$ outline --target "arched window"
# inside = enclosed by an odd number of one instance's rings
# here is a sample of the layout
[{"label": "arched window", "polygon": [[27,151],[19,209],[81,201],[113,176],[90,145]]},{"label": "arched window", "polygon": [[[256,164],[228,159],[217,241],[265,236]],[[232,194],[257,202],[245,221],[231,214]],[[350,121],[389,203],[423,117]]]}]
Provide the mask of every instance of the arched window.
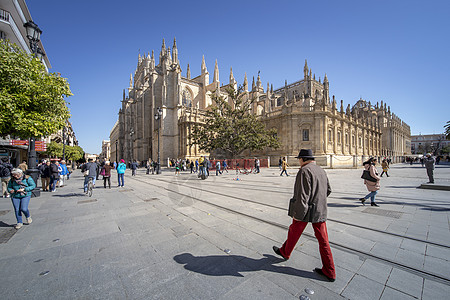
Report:
[{"label": "arched window", "polygon": [[333,138],[332,135],[332,131],[330,128],[328,131],[328,141],[331,142],[332,142]]},{"label": "arched window", "polygon": [[339,145],[341,142],[341,133],[342,132],[338,131],[337,136],[337,141]]},{"label": "arched window", "polygon": [[183,92],[182,97],[182,105],[186,107],[191,107],[192,105],[192,96],[189,90],[185,89]]}]

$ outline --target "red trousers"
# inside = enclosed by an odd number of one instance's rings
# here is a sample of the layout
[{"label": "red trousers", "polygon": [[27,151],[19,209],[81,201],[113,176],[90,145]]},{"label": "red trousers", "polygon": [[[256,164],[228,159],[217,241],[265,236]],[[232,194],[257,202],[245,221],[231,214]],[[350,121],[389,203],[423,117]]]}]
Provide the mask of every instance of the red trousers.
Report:
[{"label": "red trousers", "polygon": [[[336,278],[334,262],[329,244],[327,230],[326,226],[326,222],[320,222],[318,223],[312,223],[316,239],[318,240],[319,246],[319,250],[323,266],[322,265],[322,270],[325,275],[331,278]],[[294,219],[288,230],[288,235],[287,239],[283,245],[280,249],[281,254],[286,258],[289,258],[306,226],[307,226],[308,222],[299,221]]]}]

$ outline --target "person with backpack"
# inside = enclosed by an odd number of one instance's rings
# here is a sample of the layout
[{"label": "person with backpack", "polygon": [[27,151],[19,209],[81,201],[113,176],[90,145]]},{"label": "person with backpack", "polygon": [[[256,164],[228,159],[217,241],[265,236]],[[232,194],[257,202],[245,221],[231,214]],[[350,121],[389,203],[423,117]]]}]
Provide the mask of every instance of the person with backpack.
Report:
[{"label": "person with backpack", "polygon": [[58,168],[60,177],[59,186],[59,187],[63,187],[65,182],[65,180],[67,180],[68,169],[67,168],[65,160],[62,160]]},{"label": "person with backpack", "polygon": [[104,187],[106,190],[106,182],[108,182],[109,189],[111,189],[111,183],[110,179],[111,175],[111,171],[112,167],[110,165],[110,161],[106,161],[103,167],[102,168],[100,175],[104,176],[103,177],[104,183]]},{"label": "person with backpack", "polygon": [[130,167],[132,171],[132,176],[135,176],[136,175],[136,171],[138,167],[138,165],[135,159],[130,165]]},{"label": "person with backpack", "polygon": [[53,161],[50,165],[50,192],[55,192],[56,190],[56,186],[57,182],[59,179],[59,174],[58,167],[59,163],[57,161]]},{"label": "person with backpack", "polygon": [[88,163],[84,164],[82,168],[81,169],[82,172],[85,173],[84,182],[84,192],[87,193],[88,189],[89,178],[92,178],[93,185],[95,186],[97,175],[97,168],[98,164],[95,162],[94,162],[92,158],[88,158]]},{"label": "person with backpack", "polygon": [[11,178],[11,171],[13,168],[12,164],[2,160],[0,163],[0,174],[2,186],[2,197],[8,198],[9,197],[10,197],[7,187],[9,182]]},{"label": "person with backpack", "polygon": [[117,167],[118,179],[118,187],[123,187],[124,185],[124,174],[126,169],[126,165],[124,160],[122,159],[121,158],[120,162]]},{"label": "person with backpack", "polygon": [[22,213],[25,215],[27,223],[31,225],[32,219],[28,207],[30,200],[31,196],[31,192],[36,186],[36,185],[31,176],[25,175],[21,169],[16,168],[11,171],[12,177],[8,184],[8,190],[11,195],[11,199],[14,207],[17,223],[15,227],[16,229],[20,229],[23,225],[22,217]]}]

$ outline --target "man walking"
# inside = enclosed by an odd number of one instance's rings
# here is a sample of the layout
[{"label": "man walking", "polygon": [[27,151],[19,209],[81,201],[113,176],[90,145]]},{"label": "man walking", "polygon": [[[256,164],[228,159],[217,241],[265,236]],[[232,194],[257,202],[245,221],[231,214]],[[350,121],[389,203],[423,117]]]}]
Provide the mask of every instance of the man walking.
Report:
[{"label": "man walking", "polygon": [[428,178],[429,178],[429,182],[427,183],[434,183],[434,175],[435,161],[434,157],[432,157],[430,153],[427,153],[425,158],[424,161],[427,172]]},{"label": "man walking", "polygon": [[135,176],[136,174],[136,172],[138,165],[135,159],[131,164],[130,167],[132,171],[132,176]]},{"label": "man walking", "polygon": [[315,163],[313,154],[311,149],[302,149],[297,157],[301,167],[297,174],[294,189],[294,195],[290,202],[288,215],[292,217],[293,221],[289,228],[287,239],[281,248],[273,246],[274,252],[282,257],[286,260],[288,260],[308,222],[311,222],[314,230],[315,236],[319,243],[319,250],[323,266],[314,270],[318,273],[326,278],[331,282],[334,282],[336,277],[334,263],[329,243],[326,225],[327,213],[327,197],[331,192],[331,190],[327,176],[324,170]]}]

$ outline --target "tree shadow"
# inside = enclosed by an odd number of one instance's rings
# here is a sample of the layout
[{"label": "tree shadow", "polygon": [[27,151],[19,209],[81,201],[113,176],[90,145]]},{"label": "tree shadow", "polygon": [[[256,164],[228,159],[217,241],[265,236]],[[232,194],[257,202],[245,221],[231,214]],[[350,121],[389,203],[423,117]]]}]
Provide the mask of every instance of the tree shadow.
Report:
[{"label": "tree shadow", "polygon": [[183,264],[185,269],[194,272],[210,276],[228,276],[245,277],[240,272],[252,272],[261,270],[306,278],[312,278],[320,280],[324,280],[321,276],[312,271],[306,271],[284,266],[276,266],[275,264],[285,261],[272,255],[264,254],[262,259],[254,259],[238,255],[222,255],[200,256],[195,256],[190,253],[183,253],[173,257],[173,259],[179,264]]},{"label": "tree shadow", "polygon": [[7,224],[2,221],[0,221],[0,227],[13,227],[16,225],[13,225]]},{"label": "tree shadow", "polygon": [[67,194],[55,194],[51,196],[54,197],[60,197],[64,198],[69,197],[84,197],[87,195],[83,193],[69,193]]}]

